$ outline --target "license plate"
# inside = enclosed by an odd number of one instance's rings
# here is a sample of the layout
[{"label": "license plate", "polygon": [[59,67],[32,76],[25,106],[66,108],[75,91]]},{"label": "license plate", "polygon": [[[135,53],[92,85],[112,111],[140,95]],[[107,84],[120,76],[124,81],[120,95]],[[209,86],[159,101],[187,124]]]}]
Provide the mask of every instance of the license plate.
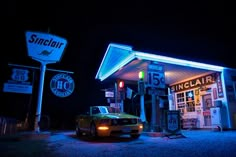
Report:
[{"label": "license plate", "polygon": [[127,133],[131,132],[131,129],[127,127],[128,128],[124,128],[123,127],[122,132]]}]

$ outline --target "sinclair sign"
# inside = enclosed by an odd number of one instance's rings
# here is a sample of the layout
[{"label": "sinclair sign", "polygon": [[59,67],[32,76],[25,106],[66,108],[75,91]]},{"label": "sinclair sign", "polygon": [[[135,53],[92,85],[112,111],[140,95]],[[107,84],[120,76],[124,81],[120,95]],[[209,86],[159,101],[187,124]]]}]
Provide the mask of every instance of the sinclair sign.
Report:
[{"label": "sinclair sign", "polygon": [[32,57],[32,59],[42,62],[47,63],[54,63],[60,61],[61,58],[65,48],[66,48],[67,42],[67,40],[65,39],[51,34],[36,32],[27,31],[26,34],[26,40],[28,51],[28,56]]}]

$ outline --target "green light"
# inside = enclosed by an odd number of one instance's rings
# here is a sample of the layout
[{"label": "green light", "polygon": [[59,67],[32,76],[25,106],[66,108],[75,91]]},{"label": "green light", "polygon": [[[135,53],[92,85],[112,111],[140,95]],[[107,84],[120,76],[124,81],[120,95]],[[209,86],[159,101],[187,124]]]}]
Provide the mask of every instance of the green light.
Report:
[{"label": "green light", "polygon": [[140,71],[139,74],[139,79],[144,79],[144,74],[145,76],[144,71]]}]

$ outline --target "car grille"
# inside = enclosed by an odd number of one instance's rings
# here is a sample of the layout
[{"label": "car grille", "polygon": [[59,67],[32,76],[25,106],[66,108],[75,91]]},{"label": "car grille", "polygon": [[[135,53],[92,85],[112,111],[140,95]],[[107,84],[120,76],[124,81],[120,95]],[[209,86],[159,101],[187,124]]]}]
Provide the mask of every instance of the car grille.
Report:
[{"label": "car grille", "polygon": [[124,134],[131,134],[138,133],[138,130],[131,130],[131,132],[128,132],[126,133],[119,130],[120,131],[111,131],[111,135],[115,135]]},{"label": "car grille", "polygon": [[136,119],[124,118],[126,119],[114,119],[111,121],[111,125],[130,125],[137,124],[138,120]]}]

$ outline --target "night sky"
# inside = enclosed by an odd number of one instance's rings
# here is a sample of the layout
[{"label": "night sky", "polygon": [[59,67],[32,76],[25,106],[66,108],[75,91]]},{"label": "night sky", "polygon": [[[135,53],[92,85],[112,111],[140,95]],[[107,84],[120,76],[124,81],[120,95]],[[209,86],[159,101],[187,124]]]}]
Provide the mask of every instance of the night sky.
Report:
[{"label": "night sky", "polygon": [[[1,88],[3,84],[8,63],[39,67],[40,63],[27,56],[27,51],[25,37],[25,31],[34,31],[47,32],[67,39],[68,45],[60,62],[53,64],[48,64],[47,68],[70,71],[74,72],[73,76],[76,85],[74,93],[68,98],[58,98],[53,95],[47,87],[44,88],[43,104],[42,109],[44,114],[49,114],[52,118],[64,117],[64,119],[72,119],[71,117],[83,110],[87,106],[96,104],[98,105],[106,103],[102,89],[107,86],[98,80],[95,80],[95,76],[104,55],[107,47],[110,42],[125,44],[132,46],[134,50],[156,53],[173,57],[205,62],[228,67],[236,68],[236,64],[231,56],[235,53],[235,32],[234,15],[230,5],[216,2],[212,3],[196,1],[197,2],[187,1],[175,1],[151,2],[139,1],[134,3],[123,1],[96,2],[90,1],[83,2],[77,1],[46,1],[32,2],[28,3],[11,0],[5,8],[4,17],[2,20],[2,39],[4,43],[1,54]],[[29,95],[6,93],[1,92],[1,99],[5,101],[2,105],[1,115],[16,117],[23,120],[30,105],[32,115],[36,112],[32,109],[37,100],[37,86],[34,91],[36,94]],[[47,77],[51,76],[50,72],[46,72]]]}]

